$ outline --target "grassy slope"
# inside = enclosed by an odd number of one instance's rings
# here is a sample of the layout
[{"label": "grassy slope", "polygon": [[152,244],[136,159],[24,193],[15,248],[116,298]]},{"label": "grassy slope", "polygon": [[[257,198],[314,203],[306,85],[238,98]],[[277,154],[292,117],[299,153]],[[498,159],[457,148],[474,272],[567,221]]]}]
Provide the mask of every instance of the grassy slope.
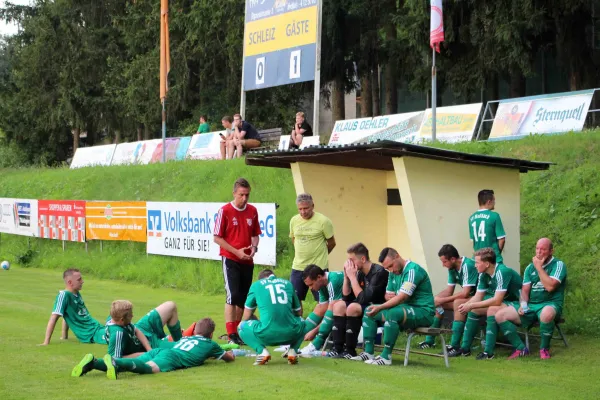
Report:
[{"label": "grassy slope", "polygon": [[[79,344],[73,337],[61,343],[57,330],[49,347],[36,347],[42,340],[54,298],[61,287],[60,272],[34,269],[13,268],[10,272],[0,272],[0,293],[4,294],[0,307],[2,318],[0,326],[0,398],[4,400],[15,399],[76,399],[227,398],[262,399],[280,398],[316,398],[339,399],[364,398],[431,398],[460,399],[477,397],[487,399],[526,398],[553,398],[558,393],[568,393],[572,399],[596,399],[600,385],[598,381],[600,349],[592,338],[571,337],[568,349],[555,342],[552,360],[541,362],[537,356],[515,361],[504,360],[508,350],[498,350],[498,359],[478,362],[473,358],[451,360],[450,370],[438,359],[413,355],[407,368],[401,366],[402,356],[394,356],[395,364],[391,367],[374,367],[355,362],[326,359],[302,359],[298,366],[289,366],[277,356],[265,367],[252,367],[253,358],[239,358],[231,365],[209,360],[205,366],[156,376],[124,374],[114,383],[97,371],[78,379],[69,377],[71,369],[85,353],[92,352],[101,357],[107,346]],[[99,319],[103,319],[113,298],[125,298],[133,300],[135,317],[140,317],[150,308],[165,300],[176,300],[183,325],[197,318],[210,315],[217,321],[217,334],[223,331],[222,296],[203,296],[200,301],[196,294],[168,289],[155,289],[127,283],[86,278],[83,294],[92,315]],[[402,334],[398,345],[405,339]]]},{"label": "grassy slope", "polygon": [[[600,226],[597,216],[600,209],[600,131],[577,134],[526,138],[518,141],[470,143],[438,146],[469,152],[553,162],[557,164],[548,171],[522,174],[521,268],[525,266],[532,257],[536,239],[547,235],[556,242],[556,255],[565,261],[569,269],[570,286],[567,303],[568,330],[595,333],[600,321],[600,274],[597,267]],[[252,200],[256,202],[276,202],[280,204],[277,214],[278,246],[278,264],[284,275],[289,270],[292,254],[291,243],[287,237],[289,219],[294,213],[294,189],[290,171],[283,169],[248,167],[239,161],[217,161],[173,163],[158,165],[71,170],[0,170],[0,197],[62,198],[77,199],[183,201],[226,201],[230,199],[231,183],[239,176],[246,176],[253,185]],[[221,271],[217,262],[153,256],[146,257],[144,244],[116,243],[105,244],[103,254],[93,242],[88,255],[81,244],[67,244],[67,251],[63,253],[59,242],[33,239],[30,243],[35,255],[28,265],[56,269],[74,264],[93,276],[139,282],[153,286],[172,287],[209,293],[220,293],[222,289]],[[27,252],[27,238],[3,235],[0,247],[0,257],[16,261]],[[481,185],[493,188],[493,181]]]}]

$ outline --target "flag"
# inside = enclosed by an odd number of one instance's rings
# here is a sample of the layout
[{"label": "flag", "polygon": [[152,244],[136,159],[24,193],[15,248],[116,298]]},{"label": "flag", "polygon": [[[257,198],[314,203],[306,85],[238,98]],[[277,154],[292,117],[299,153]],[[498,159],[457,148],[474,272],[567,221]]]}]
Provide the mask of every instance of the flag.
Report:
[{"label": "flag", "polygon": [[166,98],[168,87],[168,83],[167,78],[170,71],[170,62],[169,39],[168,14],[168,6],[169,8],[168,0],[161,0],[160,35],[160,99],[162,100]]},{"label": "flag", "polygon": [[430,47],[435,49],[439,54],[440,50],[440,43],[444,41],[443,11],[442,8],[442,0],[431,0],[430,6],[431,10],[430,35]]}]

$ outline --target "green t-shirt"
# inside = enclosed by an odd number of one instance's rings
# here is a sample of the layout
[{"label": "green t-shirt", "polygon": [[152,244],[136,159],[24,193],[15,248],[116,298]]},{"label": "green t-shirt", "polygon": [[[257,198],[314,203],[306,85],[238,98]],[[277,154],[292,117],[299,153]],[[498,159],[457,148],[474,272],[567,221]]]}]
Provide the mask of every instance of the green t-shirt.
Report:
[{"label": "green t-shirt", "polygon": [[294,239],[294,244],[295,254],[292,266],[293,269],[302,271],[310,264],[314,264],[323,269],[328,268],[328,253],[326,241],[334,236],[333,226],[331,220],[320,213],[314,212],[313,216],[309,220],[304,219],[299,215],[295,215],[290,221],[290,237]]},{"label": "green t-shirt", "polygon": [[103,328],[98,321],[91,317],[88,311],[81,294],[74,294],[67,290],[62,290],[56,297],[52,313],[63,317],[72,331],[79,340],[84,343],[91,343],[96,331]]},{"label": "green t-shirt", "polygon": [[301,310],[301,304],[290,281],[272,276],[253,283],[250,288],[244,308],[255,310],[257,307],[260,314],[260,319],[261,327],[254,332],[258,335],[268,332],[272,336],[278,332],[286,333],[295,330],[302,331],[303,325],[300,317],[296,315],[297,311]]},{"label": "green t-shirt", "polygon": [[324,287],[319,290],[319,303],[321,304],[337,300],[341,300],[343,296],[343,290],[344,276],[343,272],[325,272],[328,280],[328,284]]},{"label": "green t-shirt", "polygon": [[385,291],[394,292],[397,294],[404,293],[411,297],[403,304],[419,308],[434,310],[434,300],[431,283],[427,272],[420,265],[408,260],[400,275],[390,273],[388,277],[388,284]]},{"label": "green t-shirt", "polygon": [[105,326],[105,333],[108,343],[108,354],[116,358],[121,358],[124,356],[139,352],[144,352],[146,351],[138,339],[135,334],[135,325],[131,324],[124,326],[117,325],[110,319]]},{"label": "green t-shirt", "polygon": [[554,303],[562,307],[564,300],[564,294],[566,285],[567,271],[566,267],[563,262],[553,257],[547,264],[546,263],[543,267],[547,274],[553,279],[557,280],[560,284],[558,288],[552,292],[548,292],[544,287],[540,279],[534,264],[529,264],[524,273],[523,286],[527,285],[531,285],[529,300],[531,304],[550,302]]},{"label": "green t-shirt", "polygon": [[187,368],[199,366],[203,364],[206,359],[213,358],[220,359],[226,352],[215,342],[209,339],[199,335],[194,336],[184,337],[175,343],[173,347],[170,349],[165,350],[175,355],[183,368]]},{"label": "green t-shirt", "polygon": [[519,301],[519,293],[522,287],[522,280],[519,274],[515,271],[502,264],[497,264],[493,277],[484,272],[479,275],[479,281],[477,289],[478,292],[486,292],[485,297],[490,298],[495,296],[496,292],[505,292],[504,301]]},{"label": "green t-shirt", "polygon": [[490,210],[484,209],[483,210],[479,210],[470,216],[469,221],[469,234],[472,241],[474,251],[484,248],[492,247],[496,254],[496,261],[499,265],[503,260],[498,244],[498,240],[504,238],[506,236],[499,213]]},{"label": "green t-shirt", "polygon": [[201,123],[198,128],[198,133],[208,133],[210,132],[210,128],[209,124],[205,122],[206,123]]},{"label": "green t-shirt", "polygon": [[463,256],[461,264],[459,270],[453,269],[448,269],[448,286],[456,286],[457,284],[463,287],[472,287],[471,295],[475,294],[478,278],[478,273],[473,259],[469,258]]}]

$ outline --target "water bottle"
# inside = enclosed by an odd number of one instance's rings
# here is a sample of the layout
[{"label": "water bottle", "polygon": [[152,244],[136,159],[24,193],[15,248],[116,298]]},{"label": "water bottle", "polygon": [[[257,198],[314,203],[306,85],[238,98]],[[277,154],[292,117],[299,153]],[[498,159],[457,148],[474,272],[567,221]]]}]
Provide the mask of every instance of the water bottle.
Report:
[{"label": "water bottle", "polygon": [[230,351],[232,351],[235,357],[254,357],[257,355],[247,350],[241,349],[234,349]]},{"label": "water bottle", "polygon": [[519,293],[520,301],[520,305],[523,312],[523,313],[527,313],[529,310],[528,303],[522,297],[521,293],[522,293],[520,289]]},{"label": "water bottle", "polygon": [[328,352],[324,351],[317,350],[306,353],[300,353],[299,355],[304,358],[323,357],[327,357]]},{"label": "water bottle", "polygon": [[440,306],[439,305],[436,309],[437,313],[441,315],[445,314],[444,313],[444,308]]}]

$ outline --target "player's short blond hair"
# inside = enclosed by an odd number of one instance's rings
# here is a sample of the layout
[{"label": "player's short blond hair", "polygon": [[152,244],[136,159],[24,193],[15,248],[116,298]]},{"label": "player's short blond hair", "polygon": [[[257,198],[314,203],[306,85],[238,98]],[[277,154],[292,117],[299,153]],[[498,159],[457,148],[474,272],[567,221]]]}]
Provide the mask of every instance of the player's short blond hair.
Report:
[{"label": "player's short blond hair", "polygon": [[115,300],[111,306],[110,315],[113,320],[123,320],[127,317],[132,318],[133,314],[133,306],[131,302],[127,300]]},{"label": "player's short blond hair", "polygon": [[305,118],[305,113],[303,112],[298,112],[297,111],[296,116],[301,116],[299,117]]},{"label": "player's short blond hair", "polygon": [[485,262],[489,262],[493,264],[497,263],[496,262],[496,256],[495,252],[493,248],[487,247],[489,248],[483,248],[476,251],[474,255],[480,257],[481,261]]}]

